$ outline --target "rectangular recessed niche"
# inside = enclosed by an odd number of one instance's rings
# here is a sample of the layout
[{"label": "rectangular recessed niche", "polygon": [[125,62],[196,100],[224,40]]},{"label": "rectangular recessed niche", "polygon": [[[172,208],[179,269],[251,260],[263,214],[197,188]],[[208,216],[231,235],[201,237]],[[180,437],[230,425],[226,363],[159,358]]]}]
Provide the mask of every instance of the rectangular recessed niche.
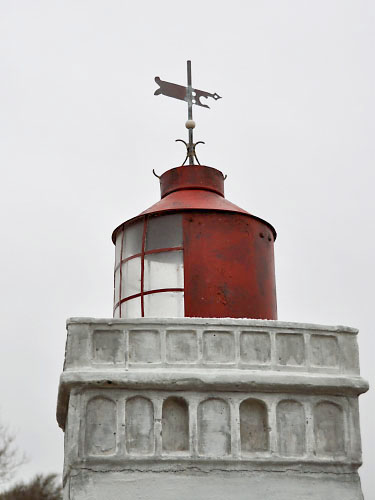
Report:
[{"label": "rectangular recessed niche", "polygon": [[128,453],[138,455],[147,455],[153,453],[154,447],[154,411],[152,402],[147,398],[139,396],[135,396],[130,398],[126,401],[125,410],[126,448]]},{"label": "rectangular recessed niche", "polygon": [[167,331],[166,338],[166,350],[167,362],[172,363],[191,363],[196,361],[198,357],[198,349],[196,332],[190,331],[172,330],[174,331]]},{"label": "rectangular recessed niche", "polygon": [[234,338],[232,333],[223,331],[207,331],[203,333],[203,355],[204,361],[212,363],[229,363],[235,361],[235,357]]},{"label": "rectangular recessed niche", "polygon": [[291,400],[285,400],[279,402],[276,409],[277,433],[278,449],[281,456],[300,456],[305,453],[306,443],[306,425],[305,414],[303,405],[299,402]]},{"label": "rectangular recessed niche", "polygon": [[231,438],[230,409],[227,402],[218,398],[211,398],[200,403],[198,407],[197,417],[198,433],[198,455],[215,457],[217,458],[226,456],[231,453]]},{"label": "rectangular recessed niche", "polygon": [[242,362],[252,364],[265,364],[270,362],[271,352],[270,337],[268,333],[242,332],[240,338],[240,357]]},{"label": "rectangular recessed niche", "polygon": [[161,361],[160,335],[158,331],[149,331],[133,330],[129,332],[129,362],[134,363],[157,363]]},{"label": "rectangular recessed niche", "polygon": [[116,451],[117,417],[115,402],[107,398],[99,396],[94,398],[89,401],[86,408],[85,437],[85,448],[88,455],[114,455]]},{"label": "rectangular recessed niche", "polygon": [[339,362],[339,351],[338,344],[337,340],[335,336],[317,335],[312,335],[310,340],[311,350],[311,361],[313,365],[317,366],[330,367],[334,367],[338,366]]},{"label": "rectangular recessed niche", "polygon": [[305,360],[305,352],[304,339],[303,335],[299,334],[277,334],[276,339],[277,352],[277,356],[278,364],[283,365],[299,366],[304,364]]},{"label": "rectangular recessed niche", "polygon": [[93,334],[93,358],[94,362],[99,363],[114,364],[124,362],[123,337],[123,332],[119,331],[110,331],[95,331]]}]

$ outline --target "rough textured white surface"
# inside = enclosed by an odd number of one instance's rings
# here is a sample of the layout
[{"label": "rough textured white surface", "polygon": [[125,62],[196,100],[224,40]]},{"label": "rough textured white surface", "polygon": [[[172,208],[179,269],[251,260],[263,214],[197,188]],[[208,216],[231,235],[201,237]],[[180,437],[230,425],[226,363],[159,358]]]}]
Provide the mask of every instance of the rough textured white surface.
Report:
[{"label": "rough textured white surface", "polygon": [[332,475],[302,474],[289,472],[279,473],[270,472],[240,473],[225,473],[218,470],[204,474],[198,474],[192,475],[188,473],[180,474],[173,473],[163,474],[150,472],[146,474],[138,473],[114,473],[98,474],[86,472],[71,479],[70,491],[64,499],[87,500],[198,500],[349,500],[362,499],[361,489],[358,477],[352,476],[338,478]]},{"label": "rough textured white surface", "polygon": [[73,500],[137,498],[142,499],[196,498],[201,499],[325,499],[355,500],[362,498],[357,471],[361,461],[361,450],[357,399],[359,394],[367,390],[367,384],[359,375],[356,330],[344,327],[333,327],[272,321],[223,319],[101,320],[80,318],[69,320],[65,365],[60,384],[57,415],[60,426],[65,428],[65,499]]}]

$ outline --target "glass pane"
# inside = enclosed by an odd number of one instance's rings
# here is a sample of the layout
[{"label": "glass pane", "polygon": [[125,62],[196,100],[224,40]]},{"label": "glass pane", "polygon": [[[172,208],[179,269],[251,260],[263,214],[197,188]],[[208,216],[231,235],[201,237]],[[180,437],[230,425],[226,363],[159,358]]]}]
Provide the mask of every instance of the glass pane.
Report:
[{"label": "glass pane", "polygon": [[183,259],[183,251],[170,251],[166,252],[145,255],[144,264],[144,290],[146,291],[164,288],[184,288]]},{"label": "glass pane", "polygon": [[131,299],[122,303],[121,306],[121,317],[124,318],[137,318],[141,317],[141,299],[142,298],[138,297],[137,298]]},{"label": "glass pane", "polygon": [[141,292],[141,257],[137,257],[122,264],[122,279],[121,294],[121,298],[125,298],[127,297]]},{"label": "glass pane", "polygon": [[179,246],[183,246],[182,225],[182,214],[174,214],[172,215],[167,215],[149,218],[147,223],[146,244],[146,250],[152,250],[162,248],[169,248]]},{"label": "glass pane", "polygon": [[119,231],[117,234],[116,238],[115,251],[115,267],[120,261],[121,248],[123,233],[123,231]]},{"label": "glass pane", "polygon": [[135,254],[140,253],[142,248],[143,228],[143,220],[135,223],[128,226],[125,230],[125,235],[123,253],[123,258],[126,258]]},{"label": "glass pane", "polygon": [[115,306],[119,299],[120,275],[120,268],[118,268],[115,273],[114,282],[114,304]]},{"label": "glass pane", "polygon": [[184,296],[183,292],[161,292],[149,294],[144,296],[144,309],[145,317],[168,317],[172,318],[179,317],[184,317]]}]

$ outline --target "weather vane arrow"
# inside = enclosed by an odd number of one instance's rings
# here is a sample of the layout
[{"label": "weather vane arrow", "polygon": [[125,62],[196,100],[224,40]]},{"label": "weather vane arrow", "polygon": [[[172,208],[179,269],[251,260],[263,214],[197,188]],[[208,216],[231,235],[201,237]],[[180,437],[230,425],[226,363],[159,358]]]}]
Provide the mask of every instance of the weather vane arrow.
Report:
[{"label": "weather vane arrow", "polygon": [[[154,95],[159,95],[161,94],[170,97],[189,102],[189,96],[188,87],[183,86],[164,81],[159,78],[160,77],[155,77],[155,81],[160,87],[154,92]],[[213,94],[208,92],[192,88],[192,104],[208,108],[210,107],[199,100],[203,97],[207,98],[210,97],[216,100],[222,98],[216,93]]]},{"label": "weather vane arrow", "polygon": [[202,107],[209,108],[209,106],[201,102],[201,98],[212,98],[215,100],[222,98],[216,93],[211,93],[192,88],[192,84],[191,61],[187,61],[187,87],[183,86],[161,80],[159,77],[155,77],[155,82],[160,86],[154,93],[154,95],[162,95],[185,101],[188,103],[188,119],[185,125],[189,132],[189,142],[187,143],[180,139],[175,140],[186,144],[187,152],[183,166],[189,158],[189,165],[194,165],[194,158],[200,166],[200,164],[196,155],[195,148],[197,144],[204,143],[203,141],[193,142],[193,130],[195,127],[195,122],[193,121],[192,110],[193,104]]}]

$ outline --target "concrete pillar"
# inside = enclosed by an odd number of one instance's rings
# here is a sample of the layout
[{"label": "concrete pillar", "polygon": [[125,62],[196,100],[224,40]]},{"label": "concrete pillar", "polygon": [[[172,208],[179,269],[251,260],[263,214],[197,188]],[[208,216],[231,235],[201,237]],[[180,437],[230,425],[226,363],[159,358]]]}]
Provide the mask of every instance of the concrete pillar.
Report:
[{"label": "concrete pillar", "polygon": [[58,421],[65,434],[64,500],[192,500],[306,500],[360,500],[362,496],[357,469],[362,464],[357,397],[369,388],[359,374],[358,352],[355,329],[264,320],[220,319],[137,319],[133,320],[76,318],[68,321],[68,335],[64,369],[60,383],[57,412]]}]

